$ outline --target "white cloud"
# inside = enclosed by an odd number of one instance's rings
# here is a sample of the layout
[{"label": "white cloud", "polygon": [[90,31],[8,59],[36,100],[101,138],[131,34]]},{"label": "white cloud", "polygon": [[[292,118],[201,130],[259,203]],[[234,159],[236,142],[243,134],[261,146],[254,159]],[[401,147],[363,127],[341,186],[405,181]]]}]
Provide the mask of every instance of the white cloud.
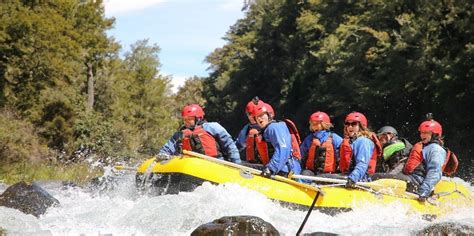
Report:
[{"label": "white cloud", "polygon": [[173,93],[177,93],[180,87],[182,87],[185,83],[186,79],[187,79],[193,76],[179,75],[168,75],[171,79],[171,84],[173,85],[172,90]]},{"label": "white cloud", "polygon": [[241,10],[244,5],[244,1],[242,0],[223,0],[219,1],[220,5],[218,7],[218,9],[228,11],[235,11],[235,9]]},{"label": "white cloud", "polygon": [[166,2],[168,0],[105,0],[104,5],[105,3],[105,11],[107,16],[113,16],[118,14],[123,13],[140,10],[147,8],[151,6]]}]

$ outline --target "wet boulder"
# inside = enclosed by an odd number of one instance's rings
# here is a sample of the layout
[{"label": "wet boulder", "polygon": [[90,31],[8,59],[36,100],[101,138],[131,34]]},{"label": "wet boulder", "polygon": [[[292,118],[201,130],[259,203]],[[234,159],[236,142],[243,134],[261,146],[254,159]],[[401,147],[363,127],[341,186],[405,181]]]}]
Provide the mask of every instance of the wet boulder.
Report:
[{"label": "wet boulder", "polygon": [[191,235],[194,236],[235,235],[249,235],[262,236],[279,235],[279,233],[273,225],[265,221],[258,217],[252,216],[226,216],[209,223],[201,225],[192,232]]},{"label": "wet boulder", "polygon": [[418,232],[417,231],[417,235],[436,235],[440,236],[455,235],[474,235],[474,227],[450,222],[447,222],[443,223],[439,223],[431,225]]},{"label": "wet boulder", "polygon": [[37,184],[33,183],[19,182],[7,188],[0,196],[0,206],[2,206],[19,210],[26,214],[31,214],[37,217],[45,213],[48,208],[52,206],[59,205],[59,201],[50,195],[47,191],[42,188]]}]

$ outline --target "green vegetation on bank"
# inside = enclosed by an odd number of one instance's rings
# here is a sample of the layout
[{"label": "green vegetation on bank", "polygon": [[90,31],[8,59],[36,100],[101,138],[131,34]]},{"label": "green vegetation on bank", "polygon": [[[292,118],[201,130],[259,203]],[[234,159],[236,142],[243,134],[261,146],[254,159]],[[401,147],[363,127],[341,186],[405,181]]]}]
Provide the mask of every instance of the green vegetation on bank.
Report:
[{"label": "green vegetation on bank", "polygon": [[22,161],[0,166],[0,183],[13,184],[22,181],[30,182],[40,180],[47,180],[70,181],[78,185],[89,183],[92,178],[104,175],[103,174],[103,169],[99,167],[94,168],[90,166],[90,164],[86,162],[80,163],[72,163],[68,164],[57,162],[55,163],[44,161],[31,162],[27,161]]},{"label": "green vegetation on bank", "polygon": [[[157,150],[178,127],[177,111],[175,97],[171,91],[170,79],[160,73],[159,46],[151,43],[147,40],[139,40],[125,53],[123,58],[119,57],[120,45],[112,38],[107,36],[106,31],[113,27],[114,19],[105,17],[102,1],[27,1],[15,0],[0,4],[0,165],[4,171],[0,175],[2,180],[45,178],[76,178],[83,179],[84,160],[92,158],[96,160],[110,162],[118,158],[143,158],[154,154]],[[180,92],[180,99],[192,102],[194,98],[184,99],[192,95],[196,95],[198,91],[193,87],[194,94]],[[71,162],[82,171],[66,170]],[[50,166],[51,161],[59,164]],[[22,174],[14,171],[28,171]],[[21,169],[25,165],[29,167]]]}]

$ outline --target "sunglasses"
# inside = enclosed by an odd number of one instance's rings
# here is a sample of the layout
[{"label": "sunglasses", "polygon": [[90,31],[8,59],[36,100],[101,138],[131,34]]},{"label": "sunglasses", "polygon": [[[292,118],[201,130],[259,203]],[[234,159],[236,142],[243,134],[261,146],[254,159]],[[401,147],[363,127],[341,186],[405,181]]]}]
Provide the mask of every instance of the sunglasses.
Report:
[{"label": "sunglasses", "polygon": [[359,123],[355,121],[353,122],[345,122],[344,125],[347,126],[354,126],[358,124]]}]

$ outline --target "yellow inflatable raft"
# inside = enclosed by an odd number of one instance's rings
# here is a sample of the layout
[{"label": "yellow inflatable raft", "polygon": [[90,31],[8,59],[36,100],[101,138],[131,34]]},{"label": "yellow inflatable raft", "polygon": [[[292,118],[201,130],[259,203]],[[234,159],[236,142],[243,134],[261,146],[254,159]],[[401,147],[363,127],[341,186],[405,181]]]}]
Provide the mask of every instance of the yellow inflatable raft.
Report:
[{"label": "yellow inflatable raft", "polygon": [[333,213],[350,210],[355,207],[368,203],[377,203],[384,204],[397,201],[407,205],[415,212],[428,215],[439,215],[467,205],[473,206],[474,198],[471,192],[466,186],[444,178],[436,185],[433,196],[426,203],[419,202],[416,195],[405,191],[406,185],[404,181],[392,179],[383,179],[366,183],[358,183],[357,188],[353,189],[345,188],[341,180],[315,177],[317,181],[310,184],[305,184],[280,176],[273,176],[271,179],[259,176],[260,171],[255,169],[191,152],[185,152],[185,155],[173,157],[168,160],[158,160],[154,158],[147,160],[138,167],[136,179],[137,186],[142,188],[147,186],[155,188],[161,193],[168,193],[175,194],[181,191],[191,191],[203,182],[207,181],[217,184],[234,183],[244,187],[261,193],[271,199],[297,206],[310,207],[318,192],[315,208],[324,212]]}]

